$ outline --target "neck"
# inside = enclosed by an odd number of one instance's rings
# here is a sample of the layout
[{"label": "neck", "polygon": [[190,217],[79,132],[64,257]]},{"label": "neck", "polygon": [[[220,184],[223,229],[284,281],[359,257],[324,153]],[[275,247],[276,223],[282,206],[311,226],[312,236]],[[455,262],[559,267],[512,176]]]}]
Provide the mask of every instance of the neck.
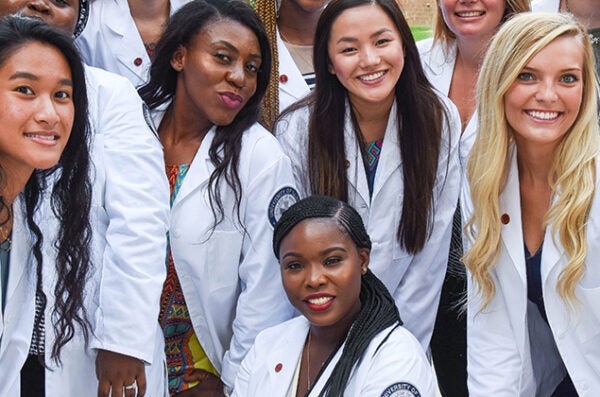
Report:
[{"label": "neck", "polygon": [[279,10],[278,25],[281,37],[287,42],[298,45],[313,45],[318,20],[323,10],[322,8],[314,11],[307,11],[298,6],[294,1],[289,1],[283,0]]},{"label": "neck", "polygon": [[178,106],[177,99],[175,95],[175,100],[166,113],[160,125],[159,132],[160,138],[163,143],[169,142],[175,144],[182,142],[197,141],[203,139],[213,125],[210,121],[202,118],[196,117],[194,112],[190,111],[187,106]]},{"label": "neck", "polygon": [[342,343],[346,338],[352,325],[358,316],[361,306],[359,301],[351,314],[341,319],[335,324],[328,326],[320,326],[310,325],[309,331],[312,335],[312,340],[315,346],[321,346],[327,348],[334,349]]},{"label": "neck", "polygon": [[128,0],[130,12],[134,20],[152,20],[158,18],[165,19],[163,18],[168,18],[170,11],[170,1],[166,0]]},{"label": "neck", "polygon": [[517,160],[519,173],[520,183],[524,183],[531,186],[548,185],[550,173],[553,163],[556,146],[542,146],[534,144],[525,144],[517,142]]},{"label": "neck", "polygon": [[464,66],[478,73],[480,67],[492,37],[486,37],[485,38],[471,39],[457,39],[457,62],[460,62]]},{"label": "neck", "polygon": [[384,137],[394,99],[396,98],[393,95],[390,99],[386,99],[385,103],[371,103],[358,100],[351,100],[351,104],[365,141],[370,142],[375,141]]}]

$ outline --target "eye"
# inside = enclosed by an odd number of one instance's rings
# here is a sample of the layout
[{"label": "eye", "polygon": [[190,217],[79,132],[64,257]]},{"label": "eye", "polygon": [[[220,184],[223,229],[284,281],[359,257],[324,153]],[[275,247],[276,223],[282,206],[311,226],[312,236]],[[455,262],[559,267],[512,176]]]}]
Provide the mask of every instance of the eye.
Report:
[{"label": "eye", "polygon": [[33,95],[34,93],[32,89],[30,87],[26,86],[20,86],[16,88],[15,87],[15,91],[26,95]]},{"label": "eye", "polygon": [[70,99],[71,97],[71,93],[66,91],[59,91],[54,94],[54,96],[55,98],[60,99]]},{"label": "eye", "polygon": [[561,76],[560,81],[564,83],[570,84],[575,83],[580,80],[578,78],[578,77],[572,74],[568,74]]},{"label": "eye", "polygon": [[69,6],[70,4],[68,0],[54,0],[55,3],[61,6]]},{"label": "eye", "polygon": [[224,63],[227,63],[231,61],[231,57],[229,55],[222,53],[215,53],[214,56],[220,61]]},{"label": "eye", "polygon": [[246,70],[251,73],[255,73],[254,74],[258,73],[260,69],[257,65],[253,63],[250,63],[246,65]]},{"label": "eye", "polygon": [[336,256],[332,257],[330,257],[326,258],[325,262],[325,266],[331,266],[341,262],[342,259],[340,257]]},{"label": "eye", "polygon": [[290,271],[297,271],[302,269],[303,268],[301,263],[297,262],[293,261],[295,262],[289,262],[284,264],[284,269]]},{"label": "eye", "polygon": [[526,82],[535,80],[534,79],[534,77],[532,73],[526,72],[522,72],[517,76],[517,80]]},{"label": "eye", "polygon": [[380,46],[386,44],[392,40],[386,38],[382,38],[382,39],[377,40],[375,44],[376,46]]},{"label": "eye", "polygon": [[339,52],[341,53],[348,54],[352,53],[356,51],[356,48],[352,47],[348,47],[343,49]]}]

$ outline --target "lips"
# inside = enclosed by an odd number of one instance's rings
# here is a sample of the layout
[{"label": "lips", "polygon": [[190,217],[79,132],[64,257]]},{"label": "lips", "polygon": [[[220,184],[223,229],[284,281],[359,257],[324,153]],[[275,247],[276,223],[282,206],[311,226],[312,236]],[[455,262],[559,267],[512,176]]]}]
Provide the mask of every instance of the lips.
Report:
[{"label": "lips", "polygon": [[25,137],[26,137],[32,140],[37,143],[49,146],[51,146],[55,145],[59,138],[57,134],[56,134],[52,132],[50,133],[24,133]]},{"label": "lips", "polygon": [[483,11],[467,11],[463,12],[457,12],[456,15],[462,18],[466,18],[483,16],[486,13]]},{"label": "lips", "polygon": [[242,105],[243,99],[241,96],[231,92],[226,92],[224,93],[220,93],[219,95],[224,105],[232,109],[236,109],[240,107]]},{"label": "lips", "polygon": [[378,79],[382,77],[385,73],[385,71],[380,71],[378,72],[373,73],[369,74],[360,76],[358,78],[363,81],[370,82]]},{"label": "lips", "polygon": [[310,295],[303,300],[311,310],[317,311],[321,311],[325,310],[330,307],[333,302],[335,298],[333,295],[321,293],[322,294],[316,294]]}]

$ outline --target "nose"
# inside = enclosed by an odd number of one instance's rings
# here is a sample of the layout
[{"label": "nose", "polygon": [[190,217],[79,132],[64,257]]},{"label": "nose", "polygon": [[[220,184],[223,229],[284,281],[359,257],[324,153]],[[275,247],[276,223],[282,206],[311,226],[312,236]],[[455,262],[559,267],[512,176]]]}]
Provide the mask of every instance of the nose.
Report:
[{"label": "nose", "polygon": [[556,87],[553,81],[546,81],[539,84],[539,85],[535,95],[536,100],[543,102],[551,102],[556,101],[558,97],[556,91]]},{"label": "nose", "polygon": [[375,48],[368,47],[363,49],[361,53],[360,60],[360,68],[367,69],[374,66],[378,65],[380,61],[380,56]]},{"label": "nose", "polygon": [[324,285],[326,282],[326,278],[323,267],[317,264],[313,265],[310,265],[308,270],[307,281],[307,285],[309,289],[318,290],[320,286]]},{"label": "nose", "polygon": [[234,86],[239,89],[243,88],[246,84],[245,81],[246,77],[245,73],[244,66],[241,62],[235,62],[227,73],[226,77],[228,82]]},{"label": "nose", "polygon": [[47,0],[32,0],[27,3],[27,9],[36,12],[43,14],[48,14],[49,12],[49,6],[47,2]]},{"label": "nose", "polygon": [[55,127],[60,120],[60,117],[57,111],[55,102],[49,97],[38,97],[37,104],[37,108],[34,117],[36,121],[40,124],[46,129],[51,129]]}]

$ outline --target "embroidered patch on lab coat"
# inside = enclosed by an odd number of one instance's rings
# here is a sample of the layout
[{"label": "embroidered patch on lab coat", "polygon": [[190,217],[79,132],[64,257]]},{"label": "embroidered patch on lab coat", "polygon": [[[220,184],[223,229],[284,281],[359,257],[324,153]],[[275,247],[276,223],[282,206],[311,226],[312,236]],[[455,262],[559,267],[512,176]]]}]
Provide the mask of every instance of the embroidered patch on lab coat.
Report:
[{"label": "embroidered patch on lab coat", "polygon": [[409,383],[403,382],[399,382],[389,386],[385,389],[381,395],[381,397],[419,397],[421,396],[417,388]]},{"label": "embroidered patch on lab coat", "polygon": [[294,204],[299,201],[299,195],[296,190],[292,187],[284,187],[277,192],[270,201],[268,209],[268,213],[269,221],[273,227],[281,217],[283,213],[286,210]]}]

